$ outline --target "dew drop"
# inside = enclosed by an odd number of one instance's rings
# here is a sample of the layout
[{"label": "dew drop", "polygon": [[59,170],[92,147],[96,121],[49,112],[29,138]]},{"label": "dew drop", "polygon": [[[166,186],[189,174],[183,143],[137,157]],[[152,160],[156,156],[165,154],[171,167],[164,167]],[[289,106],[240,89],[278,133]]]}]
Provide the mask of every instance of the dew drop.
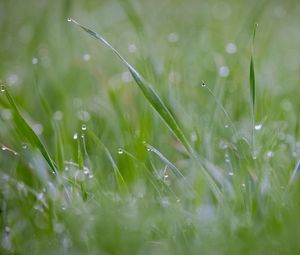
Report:
[{"label": "dew drop", "polygon": [[87,60],[88,62],[91,58],[90,54],[87,53],[83,55],[83,60],[87,62]]},{"label": "dew drop", "polygon": [[258,124],[254,126],[255,130],[260,130],[262,128],[262,124]]},{"label": "dew drop", "polygon": [[135,44],[131,44],[128,46],[128,50],[131,54],[132,53],[136,52],[137,48]]},{"label": "dew drop", "polygon": [[229,172],[228,175],[230,176],[234,176],[234,173],[233,172]]},{"label": "dew drop", "polygon": [[206,87],[206,85],[204,81],[202,81],[201,85],[202,87]]},{"label": "dew drop", "polygon": [[1,92],[5,92],[5,86],[3,85],[1,85],[1,89],[0,87]]},{"label": "dew drop", "polygon": [[38,59],[35,57],[33,57],[32,60],[32,64],[34,65],[38,64]]},{"label": "dew drop", "polygon": [[10,233],[11,229],[9,228],[11,227],[5,226],[5,231],[6,233]]},{"label": "dew drop", "polygon": [[226,46],[226,51],[228,54],[232,54],[236,53],[237,49],[237,46],[233,43],[228,43]]},{"label": "dew drop", "polygon": [[229,125],[227,123],[224,127],[227,129],[228,127],[229,129]]},{"label": "dew drop", "polygon": [[26,143],[22,143],[22,149],[24,149],[24,150],[28,148],[26,147],[28,147]]},{"label": "dew drop", "polygon": [[3,146],[0,148],[4,151],[6,151],[8,149],[4,146]]},{"label": "dew drop", "polygon": [[228,76],[230,72],[228,67],[226,66],[221,66],[219,69],[219,75],[222,77],[227,77]]},{"label": "dew drop", "polygon": [[118,154],[120,154],[120,155],[124,153],[123,149],[121,148],[118,149]]},{"label": "dew drop", "polygon": [[88,128],[87,127],[84,123],[81,128],[83,132],[84,131]]},{"label": "dew drop", "polygon": [[73,19],[69,17],[67,20],[69,22],[73,21],[71,20]]},{"label": "dew drop", "polygon": [[78,134],[76,133],[74,133],[73,138],[75,140],[79,139],[78,138]]},{"label": "dew drop", "polygon": [[167,38],[170,43],[176,43],[179,39],[179,35],[177,33],[173,32],[173,33],[168,34]]},{"label": "dew drop", "polygon": [[272,151],[268,151],[266,154],[267,158],[272,158],[273,156],[273,152]]}]

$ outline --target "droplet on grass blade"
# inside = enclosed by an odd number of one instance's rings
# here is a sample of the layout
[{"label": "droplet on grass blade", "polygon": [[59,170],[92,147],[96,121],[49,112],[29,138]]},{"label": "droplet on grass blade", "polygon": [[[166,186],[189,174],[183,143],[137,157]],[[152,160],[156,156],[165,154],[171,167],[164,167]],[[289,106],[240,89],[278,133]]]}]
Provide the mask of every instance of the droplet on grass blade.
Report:
[{"label": "droplet on grass blade", "polygon": [[225,46],[227,47],[225,48],[227,53],[229,54],[233,54],[236,53],[237,49],[237,46],[233,43],[229,43]]},{"label": "droplet on grass blade", "polygon": [[79,139],[78,138],[78,134],[76,133],[74,133],[73,138],[75,140]]},{"label": "droplet on grass blade", "polygon": [[257,130],[260,130],[262,128],[262,124],[259,124],[255,125],[254,129],[255,127],[255,130],[259,131]]},{"label": "droplet on grass blade", "polygon": [[83,124],[81,128],[83,130],[81,131],[86,131],[87,128],[86,124]]},{"label": "droplet on grass blade", "polygon": [[32,60],[32,64],[34,65],[38,64],[38,59],[35,57],[33,57]]},{"label": "droplet on grass blade", "polygon": [[118,154],[123,154],[124,152],[122,148],[119,148],[118,150]]},{"label": "droplet on grass blade", "polygon": [[83,60],[87,62],[88,61],[92,58],[91,57],[89,53],[88,55],[87,53],[83,55]]},{"label": "droplet on grass blade", "polygon": [[230,72],[228,67],[226,66],[221,66],[219,69],[219,75],[222,77],[227,77],[228,76]]}]

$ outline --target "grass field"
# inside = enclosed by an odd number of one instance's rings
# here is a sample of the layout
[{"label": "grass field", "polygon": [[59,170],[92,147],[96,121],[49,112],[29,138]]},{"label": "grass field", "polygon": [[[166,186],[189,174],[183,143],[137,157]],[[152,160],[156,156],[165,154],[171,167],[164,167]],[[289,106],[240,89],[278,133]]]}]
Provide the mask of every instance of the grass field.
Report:
[{"label": "grass field", "polygon": [[1,82],[0,103],[0,248],[0,254],[191,254],[300,254],[299,183],[297,176],[300,169],[300,109],[299,93],[300,75],[300,4],[297,0],[251,1],[154,0],[20,1],[2,1],[0,3],[0,78]]}]

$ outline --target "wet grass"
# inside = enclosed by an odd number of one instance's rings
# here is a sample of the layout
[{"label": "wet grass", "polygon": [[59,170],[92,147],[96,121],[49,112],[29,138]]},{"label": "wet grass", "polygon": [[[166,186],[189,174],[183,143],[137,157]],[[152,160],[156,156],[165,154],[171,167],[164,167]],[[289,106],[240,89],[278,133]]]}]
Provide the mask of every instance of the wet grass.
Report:
[{"label": "wet grass", "polygon": [[[296,1],[276,2],[269,1],[245,3],[238,1],[218,2],[192,1],[187,4],[179,1],[125,1],[84,2],[58,1],[36,4],[34,10],[30,4],[19,1],[18,11],[11,2],[0,3],[1,62],[0,67],[1,91],[0,98],[0,254],[175,254],[295,254],[299,248],[298,197],[300,187],[298,178],[300,151],[297,87],[299,83],[299,46],[298,19],[299,7]],[[83,33],[66,21],[72,16],[86,27],[72,20],[89,34]]]}]

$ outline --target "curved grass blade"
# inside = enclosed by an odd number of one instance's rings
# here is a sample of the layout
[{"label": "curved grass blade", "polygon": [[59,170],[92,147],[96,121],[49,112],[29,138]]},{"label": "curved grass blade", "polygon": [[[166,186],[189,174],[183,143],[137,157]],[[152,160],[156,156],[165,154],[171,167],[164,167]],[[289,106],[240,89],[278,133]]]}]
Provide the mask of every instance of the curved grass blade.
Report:
[{"label": "curved grass blade", "polygon": [[164,103],[148,82],[144,80],[144,79],[123,57],[118,51],[101,36],[89,29],[80,24],[76,21],[68,17],[68,21],[73,23],[77,25],[89,34],[104,44],[114,52],[128,68],[133,78],[147,100],[157,112],[171,131],[182,144],[185,148],[190,154],[191,156],[195,156],[195,153],[192,147],[186,138],[182,130],[177,122]]},{"label": "curved grass blade", "polygon": [[40,151],[44,158],[47,162],[52,171],[52,173],[57,174],[57,169],[54,162],[51,158],[48,152],[40,139],[35,133],[28,123],[25,120],[18,109],[18,108],[10,94],[7,89],[7,88],[2,85],[1,87],[1,91],[4,92],[12,109],[18,123],[19,128],[23,129],[23,133],[27,136],[28,140],[32,145],[33,146],[37,147],[39,151]]}]

